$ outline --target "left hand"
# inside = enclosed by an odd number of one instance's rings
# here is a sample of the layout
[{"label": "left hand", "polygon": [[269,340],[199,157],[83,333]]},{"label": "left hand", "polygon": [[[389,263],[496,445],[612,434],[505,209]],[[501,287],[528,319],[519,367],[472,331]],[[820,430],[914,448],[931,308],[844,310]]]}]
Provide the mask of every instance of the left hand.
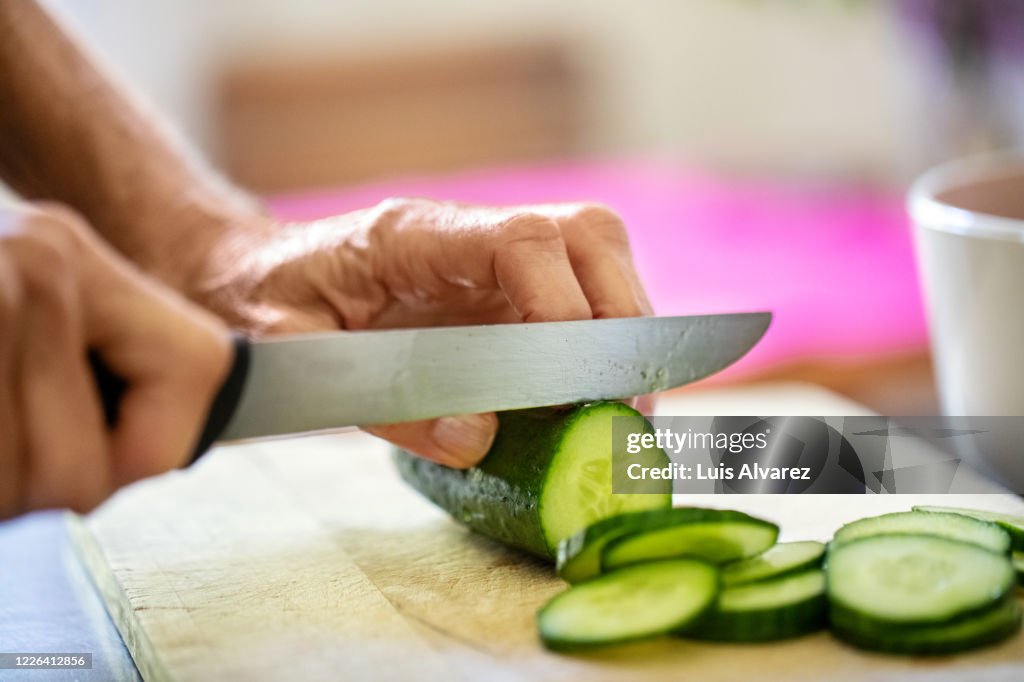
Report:
[{"label": "left hand", "polygon": [[[563,204],[500,208],[471,207],[420,199],[392,199],[372,208],[310,223],[226,230],[207,251],[206,264],[189,294],[238,328],[258,334],[294,333],[333,329],[359,329],[587,319],[652,315],[651,307],[634,267],[623,222],[611,209],[591,204]],[[374,427],[367,430],[434,461],[461,467],[474,465],[488,450],[496,429],[496,416],[484,414]]]}]

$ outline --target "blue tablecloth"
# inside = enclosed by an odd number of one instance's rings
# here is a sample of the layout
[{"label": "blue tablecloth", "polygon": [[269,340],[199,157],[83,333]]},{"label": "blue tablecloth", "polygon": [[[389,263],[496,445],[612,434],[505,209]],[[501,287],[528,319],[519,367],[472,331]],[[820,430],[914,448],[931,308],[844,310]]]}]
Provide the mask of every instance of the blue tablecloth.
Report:
[{"label": "blue tablecloth", "polygon": [[93,664],[92,670],[18,670],[0,669],[0,680],[23,680],[35,682],[55,680],[110,682],[134,681],[141,679],[98,594],[70,547],[62,512],[41,512],[0,523],[0,652],[51,653],[92,653]]}]

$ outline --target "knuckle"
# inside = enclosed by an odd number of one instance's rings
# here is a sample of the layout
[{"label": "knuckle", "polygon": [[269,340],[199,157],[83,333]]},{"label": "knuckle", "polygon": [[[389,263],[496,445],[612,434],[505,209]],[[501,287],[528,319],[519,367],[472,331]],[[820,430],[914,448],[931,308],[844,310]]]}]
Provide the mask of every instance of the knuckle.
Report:
[{"label": "knuckle", "polygon": [[40,230],[27,230],[7,240],[8,251],[16,265],[20,282],[24,290],[24,295],[30,299],[70,305],[72,296],[68,274],[73,266],[74,258],[68,245],[60,239]]},{"label": "knuckle", "polygon": [[526,212],[516,214],[500,224],[499,228],[505,242],[528,242],[536,245],[557,248],[561,248],[562,244],[561,230],[556,222],[547,216],[538,213]]},{"label": "knuckle", "polygon": [[418,205],[426,200],[409,197],[389,197],[380,201],[377,205],[377,210],[384,212],[403,210],[415,205]]},{"label": "knuckle", "polygon": [[81,220],[80,216],[77,212],[67,205],[59,202],[46,200],[30,201],[27,205],[30,213],[46,216],[58,220],[69,222],[76,222]]},{"label": "knuckle", "polygon": [[624,221],[616,212],[603,204],[581,204],[574,213],[573,219],[577,226],[600,239],[617,244],[624,244],[628,242],[628,236]]},{"label": "knuckle", "polygon": [[65,244],[67,248],[71,248],[76,242],[85,228],[84,220],[79,214],[65,205],[53,202],[36,202],[29,204],[27,211],[27,226],[37,229],[48,235],[53,241]]},{"label": "knuckle", "polygon": [[69,266],[72,260],[63,242],[42,231],[32,231],[26,233],[20,240],[23,251],[22,259],[38,270],[48,273],[60,272]]},{"label": "knuckle", "polygon": [[390,197],[379,202],[373,209],[373,214],[377,222],[382,222],[388,224],[394,224],[398,222],[405,216],[411,212],[432,204],[428,199],[404,197]]},{"label": "knuckle", "polygon": [[229,362],[230,346],[225,336],[210,330],[205,329],[191,338],[184,349],[184,357],[180,366],[182,366],[181,379],[194,389],[206,392],[214,389],[222,379]]}]

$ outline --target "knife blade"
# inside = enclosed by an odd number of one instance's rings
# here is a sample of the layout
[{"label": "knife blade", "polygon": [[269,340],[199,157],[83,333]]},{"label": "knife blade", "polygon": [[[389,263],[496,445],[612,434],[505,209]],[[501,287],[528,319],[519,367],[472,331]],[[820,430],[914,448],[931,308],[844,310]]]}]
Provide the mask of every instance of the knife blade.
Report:
[{"label": "knife blade", "polygon": [[[252,340],[236,337],[234,365],[214,403],[197,454],[216,440],[231,440],[307,432],[348,426],[420,420],[455,414],[485,412],[621,398],[660,391],[702,379],[734,363],[759,341],[771,322],[771,313],[758,312],[718,315],[634,318],[376,331],[332,332]],[[116,420],[117,396],[110,395],[113,378],[96,358],[92,359],[109,421]]]}]

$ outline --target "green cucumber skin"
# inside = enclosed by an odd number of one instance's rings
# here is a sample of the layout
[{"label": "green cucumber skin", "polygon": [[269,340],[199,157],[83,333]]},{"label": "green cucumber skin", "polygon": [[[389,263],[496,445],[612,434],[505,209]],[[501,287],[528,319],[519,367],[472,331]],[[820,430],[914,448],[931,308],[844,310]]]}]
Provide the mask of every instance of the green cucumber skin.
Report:
[{"label": "green cucumber skin", "polygon": [[832,607],[829,614],[832,632],[840,640],[857,648],[889,654],[906,655],[941,656],[962,652],[998,643],[1010,637],[1019,631],[1021,624],[1021,610],[1015,599],[1010,595],[985,611],[944,623],[921,626],[879,627],[871,626],[856,618],[851,618],[856,614]]},{"label": "green cucumber skin", "polygon": [[829,622],[845,631],[865,633],[879,633],[879,635],[898,634],[904,631],[915,631],[944,626],[956,625],[980,617],[997,608],[1006,601],[1012,599],[1012,589],[1011,592],[1002,596],[983,606],[960,613],[951,618],[942,621],[911,623],[897,623],[868,616],[844,605],[836,600],[829,600]]},{"label": "green cucumber skin", "polygon": [[[697,640],[734,643],[751,643],[775,641],[795,638],[823,630],[828,627],[828,598],[823,588],[820,592],[796,603],[760,609],[742,610],[724,610],[716,607],[711,609],[694,624],[674,634],[679,636]],[[773,585],[785,583],[789,579],[811,573],[821,574],[821,570],[816,567],[795,573],[788,572],[777,577],[735,586],[740,587],[759,586],[771,590]],[[729,586],[723,586],[722,597],[730,590]]]},{"label": "green cucumber skin", "polygon": [[[561,542],[558,549],[558,575],[568,582],[575,583],[600,575],[600,555],[604,548],[617,539],[637,533],[660,529],[679,524],[710,521],[741,520],[773,524],[737,511],[695,507],[678,507],[666,509],[629,512],[600,520]],[[593,552],[595,543],[599,543],[597,559],[598,572],[584,572],[575,560],[586,550]]]},{"label": "green cucumber skin", "polygon": [[546,540],[541,524],[539,501],[551,462],[566,431],[588,408],[581,407],[568,410],[555,408],[511,411],[498,414],[499,428],[493,444],[486,457],[474,468],[461,470],[434,463],[400,450],[395,453],[395,462],[403,479],[427,498],[475,531],[550,561],[555,555]]},{"label": "green cucumber skin", "polygon": [[1014,552],[1011,560],[1016,573],[1018,585],[1024,588],[1024,552]]},{"label": "green cucumber skin", "polygon": [[[596,413],[617,416],[640,416],[638,412],[619,402],[602,401],[568,408],[536,408],[498,413],[499,427],[494,441],[485,458],[476,467],[461,470],[430,462],[399,449],[394,456],[396,467],[404,480],[427,498],[474,531],[530,553],[548,561],[554,561],[559,538],[548,538],[543,527],[540,503],[552,465],[568,432],[580,421]],[[662,502],[666,508],[672,504],[670,483],[664,492]]]},{"label": "green cucumber skin", "polygon": [[706,641],[736,643],[753,643],[785,640],[799,637],[826,629],[828,625],[828,604],[826,596],[822,594],[810,600],[788,607],[783,615],[774,609],[744,612],[726,612],[712,609],[696,624],[677,634],[686,638]]},{"label": "green cucumber skin", "polygon": [[[743,512],[732,510],[690,508],[700,512],[679,525],[735,521],[757,525],[772,531],[774,535],[771,541],[774,545],[777,540],[780,528],[775,524],[760,518],[751,516]],[[611,540],[602,548],[600,565],[602,573],[613,571],[632,564],[633,562],[616,565],[609,565],[607,558],[618,544],[629,541],[634,537],[645,532],[655,532],[669,528],[671,526],[661,526],[649,529],[635,529]],[[718,563],[698,554],[679,553],[668,556],[660,556],[652,559],[657,560],[669,558],[691,558]],[[741,560],[748,557],[741,557],[735,560]]]},{"label": "green cucumber skin", "polygon": [[[794,564],[781,571],[752,579],[737,579],[733,580],[729,574],[731,569],[739,565],[756,560],[760,555],[739,560],[723,566],[723,585],[730,587],[756,582],[775,580],[795,575],[811,569],[819,569],[823,566],[827,550],[827,544],[815,542],[820,546],[820,554],[801,563]],[[781,543],[769,548],[766,552],[778,547],[793,543]]]},{"label": "green cucumber skin", "polygon": [[995,548],[976,541],[972,538],[965,537],[955,534],[936,533],[918,529],[908,530],[899,530],[891,528],[874,532],[869,535],[861,535],[851,538],[847,537],[847,530],[855,526],[877,520],[899,517],[906,517],[917,514],[926,514],[933,517],[952,516],[958,516],[970,519],[972,523],[984,525],[991,529],[998,529],[1004,542],[999,553],[1009,556],[1012,539],[1009,533],[1001,526],[991,521],[960,513],[940,512],[914,510],[910,512],[893,512],[872,517],[865,517],[844,525],[837,530],[828,546],[828,553],[832,553],[845,544],[867,537],[882,535],[928,535],[973,544],[986,550],[996,552]]},{"label": "green cucumber skin", "polygon": [[1015,552],[1024,552],[1024,526],[997,517],[1014,515],[964,508],[922,505],[912,506],[913,511],[948,513],[959,514],[980,520],[997,524],[1005,530],[1011,537],[1011,550]]}]

